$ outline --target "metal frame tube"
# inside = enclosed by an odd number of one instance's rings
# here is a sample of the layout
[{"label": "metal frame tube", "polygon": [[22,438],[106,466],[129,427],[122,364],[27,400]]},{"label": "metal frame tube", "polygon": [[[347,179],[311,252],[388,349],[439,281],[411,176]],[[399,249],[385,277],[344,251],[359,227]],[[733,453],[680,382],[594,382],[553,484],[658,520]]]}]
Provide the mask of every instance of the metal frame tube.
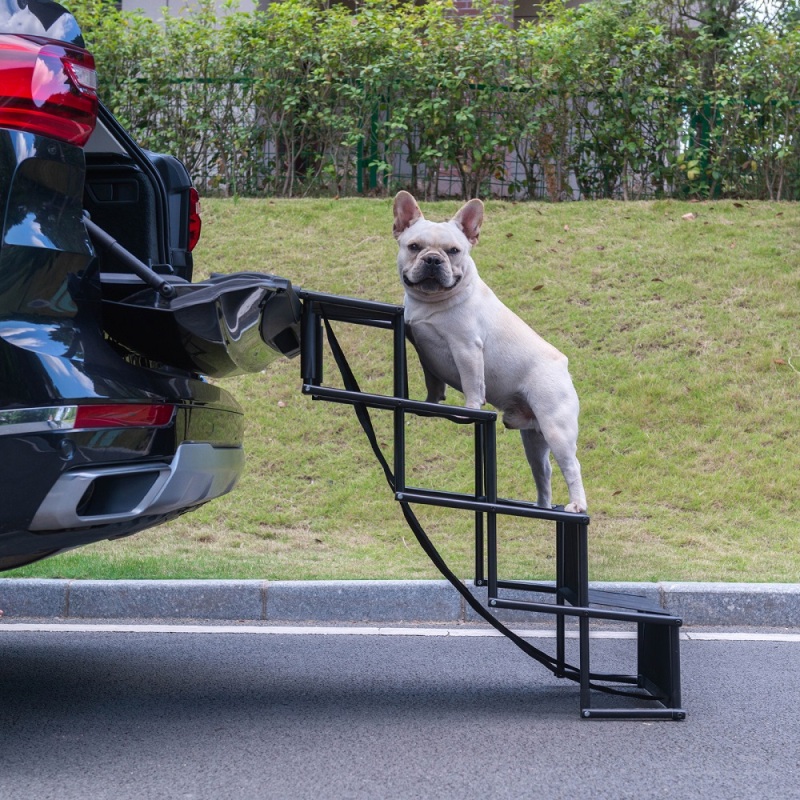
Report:
[{"label": "metal frame tube", "polygon": [[[579,680],[582,718],[683,719],[686,713],[681,708],[591,708],[592,689],[613,691],[612,687],[591,686],[593,679],[638,687],[648,693],[636,696],[674,706],[680,704],[679,641],[677,630],[682,620],[659,611],[646,601],[628,600],[612,592],[590,592],[588,585],[588,516],[566,513],[561,507],[541,508],[530,502],[497,498],[496,412],[417,401],[407,398],[405,326],[402,307],[300,290],[298,294],[303,301],[301,354],[302,392],[318,399],[393,412],[394,436],[394,476],[387,474],[393,482],[396,499],[405,503],[427,504],[474,512],[475,527],[475,585],[488,584],[489,607],[556,615],[557,649],[556,659],[544,655],[556,675]],[[453,423],[474,425],[475,488],[472,494],[406,487],[405,416],[409,414],[447,419]],[[323,386],[323,319],[393,330],[394,396],[388,396]],[[497,514],[552,521],[556,526],[556,585],[501,580],[498,576]],[[590,619],[603,619],[637,623],[639,675],[593,675],[590,669]],[[565,658],[566,617],[578,617],[580,668],[568,665]],[[538,591],[555,595],[554,602],[532,602],[498,597],[498,591]],[[512,639],[517,635],[503,627],[504,632]],[[431,559],[440,558],[432,548]]]}]

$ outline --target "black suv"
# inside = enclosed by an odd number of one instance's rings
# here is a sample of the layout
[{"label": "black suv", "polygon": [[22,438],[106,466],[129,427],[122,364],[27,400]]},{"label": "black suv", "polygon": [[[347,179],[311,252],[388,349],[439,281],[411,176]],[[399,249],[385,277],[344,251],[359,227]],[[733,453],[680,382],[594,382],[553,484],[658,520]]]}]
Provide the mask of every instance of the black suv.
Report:
[{"label": "black suv", "polygon": [[73,16],[50,0],[0,0],[0,570],[10,569],[83,544],[125,536],[163,522],[231,490],[244,467],[242,409],[228,393],[205,379],[262,369],[276,357],[298,353],[299,302],[290,282],[270,275],[237,274],[192,284],[192,250],[200,233],[198,198],[184,166],[176,159],[142,150],[97,99],[95,65]]}]

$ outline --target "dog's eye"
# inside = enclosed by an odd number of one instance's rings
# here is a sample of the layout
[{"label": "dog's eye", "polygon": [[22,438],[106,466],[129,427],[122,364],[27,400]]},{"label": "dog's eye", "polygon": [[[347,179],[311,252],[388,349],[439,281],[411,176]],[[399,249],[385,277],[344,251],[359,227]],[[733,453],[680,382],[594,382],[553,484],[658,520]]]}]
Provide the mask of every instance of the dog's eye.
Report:
[{"label": "dog's eye", "polygon": [[413,252],[416,252],[420,250],[420,246],[416,243],[411,243],[408,245],[408,249]]},{"label": "dog's eye", "polygon": [[447,250],[447,254],[450,255],[457,255],[460,251],[461,250],[457,247],[452,247]]}]

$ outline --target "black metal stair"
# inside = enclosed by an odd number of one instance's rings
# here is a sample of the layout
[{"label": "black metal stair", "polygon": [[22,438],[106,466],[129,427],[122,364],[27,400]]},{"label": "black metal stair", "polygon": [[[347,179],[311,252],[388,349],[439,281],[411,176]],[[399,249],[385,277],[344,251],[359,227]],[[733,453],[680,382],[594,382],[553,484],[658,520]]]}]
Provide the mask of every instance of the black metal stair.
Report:
[{"label": "black metal stair", "polygon": [[[495,412],[409,400],[406,373],[406,343],[403,307],[307,291],[298,292],[303,303],[301,350],[302,391],[313,398],[352,405],[408,522],[426,553],[478,614],[558,676],[579,682],[582,718],[644,718],[685,719],[685,711],[681,708],[679,638],[680,620],[643,596],[589,589],[588,572],[588,515],[564,512],[563,507],[541,508],[530,502],[497,497]],[[469,494],[406,486],[405,415],[434,416],[474,427],[474,491]],[[498,543],[497,518],[506,514],[555,523],[556,577],[554,584],[499,579],[497,559]],[[483,606],[451,572],[426,535],[411,507],[415,504],[439,506],[473,512],[475,536],[475,585],[487,587],[488,607]],[[393,396],[362,392],[336,339],[332,322],[363,325],[393,332]],[[605,620],[636,624],[637,661],[635,674],[593,673],[590,668],[590,621]],[[556,655],[540,651],[497,620],[493,609],[509,609],[556,616]],[[379,447],[367,409],[390,411],[394,416],[394,444],[391,466]],[[346,388],[323,386],[323,344],[326,336]],[[566,661],[566,618],[577,618],[580,662],[576,668]],[[596,707],[591,704],[596,693],[615,694],[631,698],[624,707]],[[522,593],[535,592],[553,597],[551,602],[525,600]]]}]

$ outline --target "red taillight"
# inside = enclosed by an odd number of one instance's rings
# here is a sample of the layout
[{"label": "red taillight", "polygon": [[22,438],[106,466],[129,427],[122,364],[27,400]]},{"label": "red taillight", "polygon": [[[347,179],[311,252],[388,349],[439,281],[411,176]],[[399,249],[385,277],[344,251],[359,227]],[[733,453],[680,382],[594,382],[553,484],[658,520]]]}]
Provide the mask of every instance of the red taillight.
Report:
[{"label": "red taillight", "polygon": [[188,242],[188,250],[192,251],[196,245],[200,237],[201,231],[201,213],[199,195],[195,188],[191,188],[189,194]]},{"label": "red taillight", "polygon": [[36,37],[24,37],[0,34],[0,127],[9,128],[44,135],[81,146],[85,144],[92,132],[96,123],[98,104],[94,58],[86,50],[63,43]]},{"label": "red taillight", "polygon": [[86,405],[78,407],[73,429],[124,427],[154,427],[165,426],[171,421],[174,411],[174,406],[162,404],[115,404],[111,405]]}]

